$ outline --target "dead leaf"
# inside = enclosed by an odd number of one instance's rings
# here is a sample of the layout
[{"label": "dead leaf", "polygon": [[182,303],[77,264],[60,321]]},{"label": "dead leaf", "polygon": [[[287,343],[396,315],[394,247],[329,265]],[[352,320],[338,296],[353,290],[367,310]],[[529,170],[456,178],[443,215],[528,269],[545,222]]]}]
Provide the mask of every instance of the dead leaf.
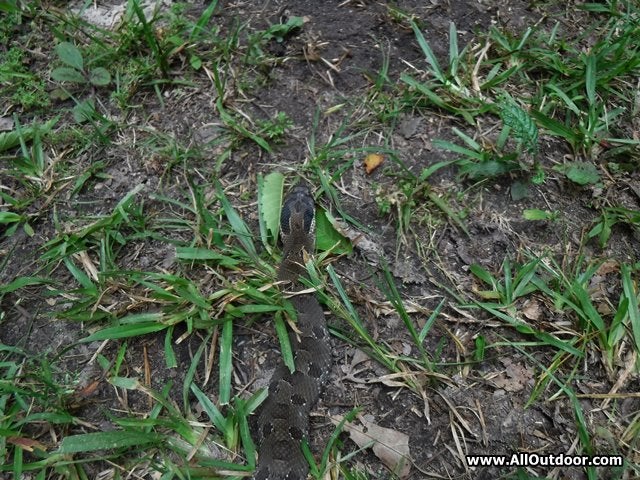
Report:
[{"label": "dead leaf", "polygon": [[[352,440],[361,448],[363,448],[371,446],[374,453],[386,466],[400,478],[404,478],[408,477],[411,469],[410,452],[409,447],[409,436],[401,432],[380,426],[359,416],[360,425],[353,423],[348,423],[344,425],[344,430],[348,432]],[[331,419],[336,426],[344,418],[340,416],[332,416]]]},{"label": "dead leaf", "polygon": [[21,448],[26,451],[33,452],[34,448],[44,451],[46,451],[46,447],[41,443],[36,440],[30,438],[22,437],[8,437],[7,442],[15,445]]},{"label": "dead leaf", "polygon": [[366,174],[370,174],[377,168],[381,165],[384,160],[384,156],[380,154],[371,153],[366,156],[364,162]]},{"label": "dead leaf", "polygon": [[100,386],[101,380],[95,380],[85,387],[77,391],[76,390],[76,395],[80,397],[88,397],[94,394],[98,388]]},{"label": "dead leaf", "polygon": [[505,366],[505,372],[494,378],[492,380],[497,387],[509,392],[517,392],[523,390],[534,376],[534,372],[532,369],[521,364],[514,363],[509,360],[505,359],[501,361]]},{"label": "dead leaf", "polygon": [[535,300],[531,300],[526,303],[523,308],[522,312],[525,317],[530,320],[538,320],[541,315],[540,303]]},{"label": "dead leaf", "polygon": [[598,269],[596,273],[599,275],[606,275],[610,273],[617,273],[619,270],[619,263],[615,260],[611,259],[602,263]]},{"label": "dead leaf", "polygon": [[14,129],[14,122],[12,118],[8,117],[0,117],[0,131],[10,131]]},{"label": "dead leaf", "polygon": [[421,117],[405,117],[401,122],[399,126],[399,132],[405,139],[409,139],[410,137],[414,136],[419,127],[421,123],[422,119]]}]

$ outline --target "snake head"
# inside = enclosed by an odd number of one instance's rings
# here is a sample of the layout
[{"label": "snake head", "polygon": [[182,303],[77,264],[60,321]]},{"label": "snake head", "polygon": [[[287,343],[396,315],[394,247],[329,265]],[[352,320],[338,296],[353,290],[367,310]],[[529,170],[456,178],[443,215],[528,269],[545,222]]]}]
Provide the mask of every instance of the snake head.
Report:
[{"label": "snake head", "polygon": [[315,217],[315,203],[309,187],[303,184],[299,184],[291,189],[284,201],[281,213],[280,225],[283,244],[283,254],[284,258],[290,258],[293,256],[301,256],[303,249],[308,252],[312,252],[314,245]]}]

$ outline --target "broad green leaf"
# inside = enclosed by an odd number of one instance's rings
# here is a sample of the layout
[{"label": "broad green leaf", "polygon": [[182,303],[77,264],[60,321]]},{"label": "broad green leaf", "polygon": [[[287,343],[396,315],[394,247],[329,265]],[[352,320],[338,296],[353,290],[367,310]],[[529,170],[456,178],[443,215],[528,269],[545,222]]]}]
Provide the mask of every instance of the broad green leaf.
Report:
[{"label": "broad green leaf", "polygon": [[117,376],[108,378],[111,385],[129,390],[140,390],[141,386],[140,381],[136,378],[124,377]]},{"label": "broad green leaf", "polygon": [[510,194],[513,201],[518,201],[529,197],[530,194],[529,185],[527,182],[516,180],[511,185],[510,190]]},{"label": "broad green leaf", "polygon": [[[262,241],[265,246],[269,245],[275,246],[279,230],[281,209],[283,198],[284,175],[279,172],[273,172],[263,177],[259,176],[258,183],[258,203],[259,217],[261,225],[261,231]],[[263,233],[263,226],[265,231]]]},{"label": "broad green leaf", "polygon": [[109,72],[105,68],[101,67],[96,67],[98,68],[92,69],[89,73],[89,80],[93,85],[98,86],[104,86],[108,85],[111,81],[111,76]]},{"label": "broad green leaf", "polygon": [[529,114],[519,106],[510,98],[506,98],[501,102],[500,109],[500,116],[504,124],[512,129],[513,135],[529,152],[533,152],[537,151],[538,145],[538,130],[537,126]]},{"label": "broad green leaf", "polygon": [[597,168],[591,162],[572,161],[567,163],[565,173],[568,178],[579,185],[594,184],[600,182],[601,178]]},{"label": "broad green leaf", "polygon": [[84,70],[83,58],[81,52],[76,46],[71,43],[67,42],[62,42],[55,46],[55,50],[61,61],[67,65],[77,70],[82,71]]},{"label": "broad green leaf", "polygon": [[202,66],[202,62],[201,58],[195,55],[191,55],[189,59],[190,66],[195,70],[199,70]]},{"label": "broad green leaf", "polygon": [[264,38],[268,39],[272,38],[279,42],[282,42],[284,38],[292,31],[302,27],[304,23],[304,18],[297,16],[293,16],[288,19],[286,23],[275,24],[269,27],[264,34]]},{"label": "broad green leaf", "polygon": [[33,237],[35,233],[35,232],[29,223],[25,222],[23,225],[23,230],[29,237]]},{"label": "broad green leaf", "polygon": [[554,218],[555,214],[547,210],[533,209],[525,209],[523,212],[523,218],[527,220],[549,220]]},{"label": "broad green leaf", "polygon": [[485,354],[486,340],[484,336],[480,335],[475,338],[475,350],[473,356],[475,361],[483,361]]},{"label": "broad green leaf", "polygon": [[51,79],[61,82],[82,83],[86,83],[86,80],[83,74],[79,71],[72,68],[66,67],[59,67],[54,69],[51,73]]},{"label": "broad green leaf", "polygon": [[12,223],[19,222],[22,220],[22,216],[13,212],[0,212],[0,224],[7,224]]},{"label": "broad green leaf", "polygon": [[335,218],[328,212],[319,207],[316,211],[316,245],[319,250],[324,251],[331,249],[336,254],[350,253],[352,250],[351,242],[338,231],[334,226],[336,222]]}]

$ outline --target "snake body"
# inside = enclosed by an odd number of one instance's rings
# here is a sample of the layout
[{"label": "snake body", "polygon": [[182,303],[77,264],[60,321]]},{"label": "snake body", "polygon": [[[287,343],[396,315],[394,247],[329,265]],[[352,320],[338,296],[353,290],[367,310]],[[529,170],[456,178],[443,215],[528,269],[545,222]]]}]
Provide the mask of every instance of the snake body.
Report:
[{"label": "snake body", "polygon": [[[301,450],[301,441],[308,438],[309,422],[309,413],[316,403],[331,365],[331,355],[323,310],[313,293],[292,295],[291,301],[297,313],[297,324],[300,334],[289,334],[294,356],[295,370],[292,374],[283,362],[277,367],[269,383],[269,394],[258,416],[257,425],[259,445],[258,465],[254,476],[254,480],[303,480],[307,478],[308,464]],[[278,272],[278,279],[287,283],[287,290],[295,292],[304,289],[298,280],[306,271],[304,267],[304,254],[314,252],[314,201],[308,186],[298,185],[291,190],[283,202],[280,225],[283,244],[283,257]]]}]

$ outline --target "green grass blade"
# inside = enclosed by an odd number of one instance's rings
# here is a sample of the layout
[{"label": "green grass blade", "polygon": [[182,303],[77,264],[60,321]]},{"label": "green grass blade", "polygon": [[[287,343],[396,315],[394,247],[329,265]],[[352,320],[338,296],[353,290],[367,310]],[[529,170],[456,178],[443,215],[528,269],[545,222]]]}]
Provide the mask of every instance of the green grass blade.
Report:
[{"label": "green grass blade", "polygon": [[580,358],[583,358],[583,352],[577,349],[569,342],[561,340],[554,336],[548,333],[536,330],[522,321],[504,313],[499,310],[500,305],[495,304],[481,303],[477,302],[476,305],[509,324],[522,333],[532,335],[543,342]]},{"label": "green grass blade", "polygon": [[224,192],[220,183],[216,181],[216,187],[217,195],[229,222],[238,239],[245,250],[256,263],[259,263],[259,258],[254,244],[252,235],[246,224],[229,201]]},{"label": "green grass blade", "polygon": [[596,56],[592,52],[586,56],[585,63],[586,63],[585,74],[585,87],[588,101],[590,105],[596,105],[596,64],[597,60]]},{"label": "green grass blade", "polygon": [[450,61],[451,74],[455,76],[459,60],[459,52],[457,34],[457,30],[454,22],[450,22],[449,29],[449,63]]},{"label": "green grass blade", "polygon": [[212,334],[210,331],[202,340],[192,359],[191,358],[191,363],[185,377],[183,384],[183,401],[184,411],[189,411],[189,404],[188,399],[190,387],[194,384],[193,380],[195,376],[198,365],[203,352]]},{"label": "green grass blade", "polygon": [[83,288],[85,292],[89,295],[94,296],[98,296],[98,290],[87,274],[79,268],[68,258],[64,258],[64,263],[67,268],[76,280]]},{"label": "green grass blade", "polygon": [[100,432],[67,436],[63,438],[60,448],[56,453],[66,454],[104,450],[153,444],[157,444],[161,442],[163,437],[153,433],[144,433],[129,431],[109,431],[107,432]]},{"label": "green grass blade", "polygon": [[246,408],[249,402],[239,398],[235,398],[235,416],[238,425],[240,438],[243,446],[248,465],[247,465],[251,470],[255,469],[255,465],[256,451],[255,446],[251,437],[251,433],[249,427],[248,416],[249,414]]},{"label": "green grass blade", "polygon": [[465,157],[473,159],[480,161],[484,161],[484,156],[481,152],[475,151],[457,144],[447,141],[438,139],[432,141],[433,145],[441,149],[450,151],[464,156]]},{"label": "green grass blade", "polygon": [[227,405],[230,399],[231,393],[232,365],[232,359],[233,317],[229,316],[224,322],[222,328],[222,334],[220,339],[219,392],[219,401],[220,405]]},{"label": "green grass blade", "polygon": [[504,286],[504,290],[505,302],[507,305],[511,305],[514,299],[512,289],[512,278],[511,263],[509,257],[505,257],[503,264]]},{"label": "green grass blade", "polygon": [[206,28],[218,4],[218,0],[212,0],[207,8],[201,14],[189,35],[189,41],[191,42],[198,38],[202,33],[207,33],[208,31]]},{"label": "green grass blade", "polygon": [[532,110],[529,113],[540,125],[552,134],[564,138],[572,144],[577,144],[579,141],[579,135],[574,131],[565,125],[551,118],[540,112]]},{"label": "green grass blade", "polygon": [[293,373],[295,370],[294,358],[286,325],[283,319],[282,312],[278,310],[274,317],[274,327],[279,340],[280,348],[283,360],[289,371]]},{"label": "green grass blade", "polygon": [[431,368],[426,351],[425,351],[419,335],[415,327],[411,318],[405,308],[400,294],[396,286],[391,272],[386,262],[382,267],[384,282],[381,287],[385,294],[385,295],[403,322],[423,358],[425,366]]},{"label": "green grass blade", "polygon": [[603,319],[597,311],[592,302],[588,293],[582,285],[577,280],[572,282],[570,289],[571,292],[575,297],[580,305],[585,319],[591,323],[597,332],[604,335],[605,329],[605,325]]},{"label": "green grass blade", "polygon": [[0,295],[13,292],[27,286],[46,284],[50,284],[54,282],[46,278],[38,277],[30,277],[26,276],[24,277],[19,277],[5,285],[0,285]]},{"label": "green grass blade", "polygon": [[190,388],[200,403],[205,413],[213,424],[223,435],[226,430],[227,426],[227,421],[225,417],[205,393],[202,392],[195,383],[191,383]]},{"label": "green grass blade", "polygon": [[419,338],[420,342],[424,342],[435,321],[443,307],[447,299],[443,298],[433,311],[425,323],[419,334]]},{"label": "green grass blade", "polygon": [[447,78],[444,75],[434,54],[419,28],[415,22],[411,21],[411,26],[413,30],[415,36],[421,49],[432,68],[432,73],[440,82],[445,83]]},{"label": "green grass blade", "polygon": [[[110,339],[119,339],[139,336],[160,331],[168,327],[168,325],[156,322],[143,322],[141,323],[114,326],[106,328],[92,334],[80,340],[83,343],[95,341],[100,341]],[[146,316],[157,316],[159,320],[163,314],[157,314],[143,314]]]},{"label": "green grass blade", "polygon": [[577,115],[581,116],[582,112],[581,110],[572,99],[570,99],[568,95],[563,91],[555,84],[548,84],[546,87],[553,92],[554,92],[557,97],[561,99],[570,110]]},{"label": "green grass blade", "polygon": [[636,351],[640,352],[640,316],[637,287],[631,276],[631,272],[630,268],[627,264],[623,264],[621,270],[622,285],[625,299],[628,303],[628,312],[632,330]]}]

